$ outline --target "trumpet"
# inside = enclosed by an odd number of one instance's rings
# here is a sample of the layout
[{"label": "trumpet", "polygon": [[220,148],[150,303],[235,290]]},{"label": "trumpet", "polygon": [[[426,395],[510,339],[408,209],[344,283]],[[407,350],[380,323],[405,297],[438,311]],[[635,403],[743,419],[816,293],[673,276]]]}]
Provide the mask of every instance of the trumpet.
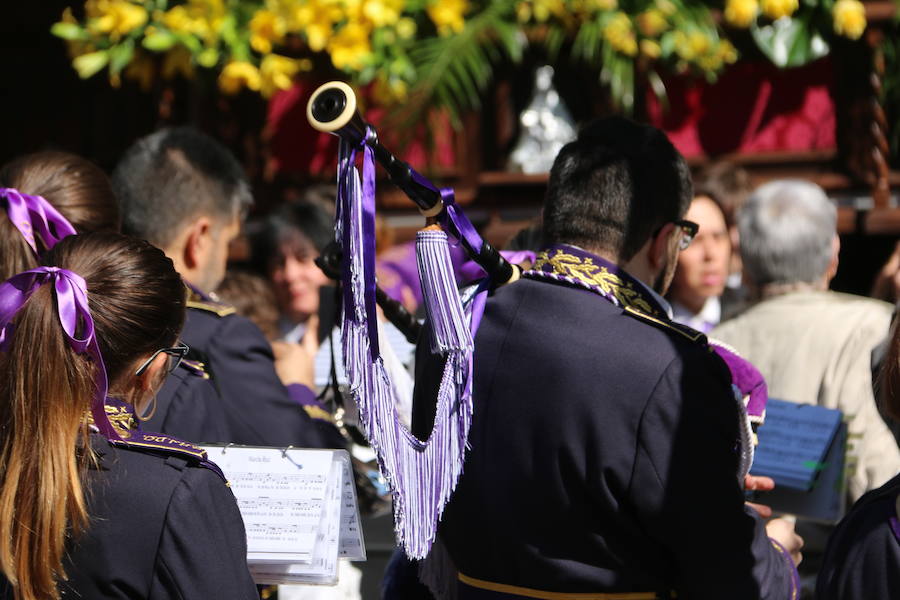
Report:
[{"label": "trumpet", "polygon": [[469,256],[486,271],[493,285],[497,286],[514,281],[518,278],[519,270],[508,262],[495,248],[486,241],[479,239],[480,244],[472,244],[467,236],[461,234],[453,220],[444,218],[446,210],[439,190],[426,179],[413,170],[409,164],[397,158],[379,142],[373,128],[360,115],[355,93],[349,85],[340,81],[332,81],[321,86],[312,94],[307,106],[307,119],[314,129],[335,135],[356,148],[365,143],[372,149],[375,159],[386,171],[391,182],[398,187],[416,204],[423,215],[436,220],[450,235],[459,240]]}]

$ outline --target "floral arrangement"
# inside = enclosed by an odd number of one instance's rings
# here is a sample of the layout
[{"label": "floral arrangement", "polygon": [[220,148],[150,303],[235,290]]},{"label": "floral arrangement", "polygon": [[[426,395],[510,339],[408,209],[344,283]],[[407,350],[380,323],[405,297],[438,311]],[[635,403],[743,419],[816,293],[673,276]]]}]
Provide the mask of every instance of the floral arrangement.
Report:
[{"label": "floral arrangement", "polygon": [[519,61],[527,44],[545,46],[551,61],[567,57],[594,66],[622,109],[632,108],[636,77],[646,76],[655,91],[663,96],[661,73],[694,72],[713,80],[724,67],[738,59],[738,51],[728,36],[748,28],[755,44],[780,67],[798,65],[826,54],[830,37],[860,38],[866,26],[864,6],[857,0],[728,0],[705,2],[698,0],[457,0],[86,0],[78,15],[68,8],[51,31],[68,42],[74,68],[85,79],[105,70],[114,86],[125,76],[149,87],[157,78],[192,77],[202,70],[214,75],[222,92],[231,95],[247,88],[266,97],[291,86],[294,77],[323,63],[358,85],[372,84],[375,98],[382,103],[448,108],[452,117],[460,110],[476,106],[499,61]]}]

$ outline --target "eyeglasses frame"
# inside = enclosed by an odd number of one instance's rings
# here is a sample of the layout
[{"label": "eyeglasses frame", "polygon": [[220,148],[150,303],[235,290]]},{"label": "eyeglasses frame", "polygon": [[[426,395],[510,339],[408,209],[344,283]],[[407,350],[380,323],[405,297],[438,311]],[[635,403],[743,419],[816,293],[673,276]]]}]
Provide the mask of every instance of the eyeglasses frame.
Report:
[{"label": "eyeglasses frame", "polygon": [[156,351],[135,371],[134,375],[138,377],[144,374],[149,367],[159,354],[163,353],[177,358],[177,361],[168,369],[167,373],[173,372],[182,362],[190,350],[189,346],[183,342],[179,341],[177,346],[162,348]]}]

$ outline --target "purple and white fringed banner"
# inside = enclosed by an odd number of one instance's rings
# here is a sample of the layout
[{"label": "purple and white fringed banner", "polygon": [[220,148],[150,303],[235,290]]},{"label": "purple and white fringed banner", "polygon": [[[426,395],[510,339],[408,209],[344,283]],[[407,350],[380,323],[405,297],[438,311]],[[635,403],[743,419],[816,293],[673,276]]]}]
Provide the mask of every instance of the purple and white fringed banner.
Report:
[{"label": "purple and white fringed banner", "polygon": [[368,148],[364,157],[362,190],[354,163],[356,152],[341,142],[336,235],[344,248],[344,316],[342,324],[343,355],[351,393],[358,406],[363,431],[377,456],[382,473],[393,491],[396,539],[410,558],[425,558],[435,538],[440,516],[461,474],[472,413],[472,376],[473,338],[483,312],[487,287],[486,281],[465,291],[463,300],[457,288],[445,233],[441,231],[420,231],[416,239],[417,258],[427,316],[432,334],[431,349],[447,356],[437,399],[434,427],[427,441],[420,441],[403,425],[395,408],[401,400],[379,353],[374,313],[368,309],[374,305],[374,223],[374,166]]}]

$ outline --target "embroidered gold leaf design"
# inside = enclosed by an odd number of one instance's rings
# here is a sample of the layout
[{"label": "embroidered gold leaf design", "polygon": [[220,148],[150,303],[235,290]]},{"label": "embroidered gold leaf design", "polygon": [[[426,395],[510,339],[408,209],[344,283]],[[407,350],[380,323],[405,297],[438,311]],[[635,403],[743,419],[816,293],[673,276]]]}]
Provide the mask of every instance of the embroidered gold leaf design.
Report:
[{"label": "embroidered gold leaf design", "polygon": [[626,282],[603,266],[595,264],[591,258],[583,258],[556,249],[552,257],[547,250],[538,255],[532,268],[538,270],[548,264],[554,273],[576,279],[590,286],[599,288],[602,293],[613,296],[623,307],[630,307],[648,314],[655,314],[653,308],[631,284]]}]

